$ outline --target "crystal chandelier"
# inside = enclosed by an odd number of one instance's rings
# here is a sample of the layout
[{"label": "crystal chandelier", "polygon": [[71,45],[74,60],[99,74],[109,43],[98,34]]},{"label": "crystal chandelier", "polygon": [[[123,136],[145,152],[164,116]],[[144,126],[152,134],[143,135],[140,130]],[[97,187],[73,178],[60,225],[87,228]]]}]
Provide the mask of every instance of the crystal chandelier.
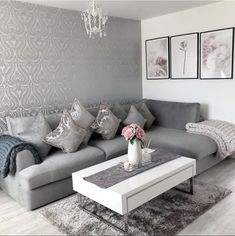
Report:
[{"label": "crystal chandelier", "polygon": [[99,34],[100,37],[106,36],[105,27],[105,25],[108,19],[108,16],[103,15],[102,10],[102,9],[98,7],[96,2],[94,1],[96,0],[90,0],[89,2],[88,9],[82,12],[82,18],[84,22],[86,31],[90,38],[94,38],[95,35]]}]

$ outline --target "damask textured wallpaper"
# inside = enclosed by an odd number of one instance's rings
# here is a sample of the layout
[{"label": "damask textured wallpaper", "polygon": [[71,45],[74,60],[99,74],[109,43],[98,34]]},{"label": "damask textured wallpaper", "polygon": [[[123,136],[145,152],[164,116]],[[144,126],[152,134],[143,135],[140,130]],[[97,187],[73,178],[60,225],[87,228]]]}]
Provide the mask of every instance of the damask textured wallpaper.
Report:
[{"label": "damask textured wallpaper", "polygon": [[71,104],[75,96],[82,101],[95,101],[103,99],[136,98],[141,98],[142,93],[141,76],[141,33],[140,22],[136,21],[110,17],[107,26],[108,37],[102,39],[98,38],[94,40],[88,38],[85,31],[80,12],[47,7],[33,4],[14,1],[0,1],[0,117],[17,114],[22,115],[36,112],[42,109],[53,110],[57,108],[66,107]]}]

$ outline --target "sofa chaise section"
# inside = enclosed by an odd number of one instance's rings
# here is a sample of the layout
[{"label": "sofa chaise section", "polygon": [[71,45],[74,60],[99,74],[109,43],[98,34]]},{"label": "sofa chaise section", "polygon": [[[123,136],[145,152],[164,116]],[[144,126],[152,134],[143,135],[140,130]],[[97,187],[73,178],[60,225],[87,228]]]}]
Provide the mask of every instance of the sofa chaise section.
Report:
[{"label": "sofa chaise section", "polygon": [[147,132],[148,137],[152,140],[150,147],[154,149],[158,147],[164,148],[180,155],[192,158],[197,160],[197,175],[206,169],[207,169],[207,165],[202,166],[198,165],[200,161],[207,157],[212,155],[213,157],[211,161],[217,163],[217,160],[215,156],[217,149],[216,143],[211,139],[205,136],[192,134],[185,132],[187,131],[176,129],[171,129],[158,126],[154,126],[151,130]]}]

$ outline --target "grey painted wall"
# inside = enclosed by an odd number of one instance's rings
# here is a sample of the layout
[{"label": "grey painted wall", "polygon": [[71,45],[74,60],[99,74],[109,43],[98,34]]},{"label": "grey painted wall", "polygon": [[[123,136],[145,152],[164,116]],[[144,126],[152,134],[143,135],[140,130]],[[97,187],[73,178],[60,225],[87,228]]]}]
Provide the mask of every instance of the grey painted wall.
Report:
[{"label": "grey painted wall", "polygon": [[66,10],[36,5],[27,3],[7,1],[0,1],[0,116],[4,116],[7,114],[21,114],[37,111],[43,107],[45,109],[53,109],[56,107],[63,107],[71,104],[75,96],[82,101],[92,101],[104,99],[135,98],[141,98],[142,94],[141,71],[141,29],[140,22],[136,21],[117,18],[110,18],[107,25],[107,30],[108,36],[102,39],[98,38],[94,40],[88,38],[85,31],[80,12]]}]

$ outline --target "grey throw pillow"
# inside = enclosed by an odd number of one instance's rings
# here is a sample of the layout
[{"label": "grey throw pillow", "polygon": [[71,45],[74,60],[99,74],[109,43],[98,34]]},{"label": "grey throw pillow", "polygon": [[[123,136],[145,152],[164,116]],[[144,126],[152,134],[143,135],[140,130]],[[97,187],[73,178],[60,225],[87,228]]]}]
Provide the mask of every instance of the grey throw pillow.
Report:
[{"label": "grey throw pillow", "polygon": [[155,120],[155,118],[149,110],[146,104],[144,102],[139,109],[139,111],[146,120],[146,124],[145,125],[146,129],[149,129],[152,125]]},{"label": "grey throw pillow", "polygon": [[25,131],[26,130],[31,126],[35,119],[35,117],[31,116],[27,117],[6,117],[8,131],[10,136],[11,135],[14,136]]},{"label": "grey throw pillow", "polygon": [[10,136],[11,135],[17,137],[24,141],[32,143],[37,149],[41,157],[46,157],[48,153],[51,148],[51,146],[42,141],[46,136],[46,135],[52,131],[48,123],[41,112],[35,117],[19,117],[15,118],[7,117],[7,124]]},{"label": "grey throw pillow", "polygon": [[98,133],[102,135],[103,139],[110,139],[114,138],[117,132],[121,120],[116,117],[107,106],[103,105],[101,105],[96,119],[94,123],[93,123],[91,127]]},{"label": "grey throw pillow", "polygon": [[132,124],[133,123],[137,124],[142,128],[143,128],[146,122],[146,120],[140,113],[134,105],[132,105],[129,112],[127,117],[123,122],[123,124],[128,125]]},{"label": "grey throw pillow", "polygon": [[86,135],[86,130],[76,125],[71,116],[69,112],[65,111],[62,116],[61,119],[59,126],[53,131],[45,137],[44,141],[49,144],[55,147],[57,147],[63,150],[64,152],[69,153],[77,151],[79,147],[83,141]]},{"label": "grey throw pillow", "polygon": [[122,121],[126,119],[127,115],[127,113],[121,105],[117,102],[113,105],[112,110],[113,114]]}]

